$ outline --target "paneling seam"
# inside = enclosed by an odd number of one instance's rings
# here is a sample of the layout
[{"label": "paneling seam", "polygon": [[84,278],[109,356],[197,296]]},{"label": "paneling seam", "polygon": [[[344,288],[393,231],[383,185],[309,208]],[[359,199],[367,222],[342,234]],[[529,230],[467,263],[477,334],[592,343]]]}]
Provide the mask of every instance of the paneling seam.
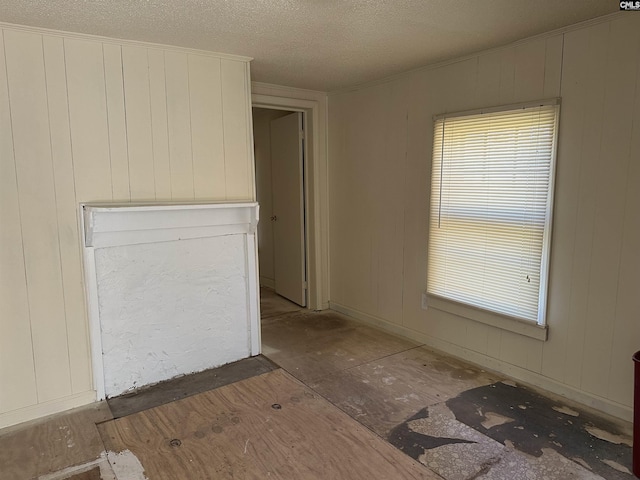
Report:
[{"label": "paneling seam", "polygon": [[3,42],[3,50],[5,74],[7,89],[7,99],[11,137],[11,147],[13,154],[14,171],[16,190],[16,198],[18,206],[22,252],[22,257],[23,263],[27,304],[27,308],[29,319],[29,330],[31,342],[31,350],[33,365],[34,380],[35,384],[36,402],[40,403],[39,396],[40,398],[38,383],[34,345],[30,296],[29,291],[29,283],[26,272],[26,258],[24,240],[24,231],[22,219],[22,209],[20,200],[17,167],[15,151],[15,142],[13,128],[13,123],[11,103],[11,99],[8,70],[8,65],[6,51],[6,45],[5,32],[3,28],[2,32]]}]

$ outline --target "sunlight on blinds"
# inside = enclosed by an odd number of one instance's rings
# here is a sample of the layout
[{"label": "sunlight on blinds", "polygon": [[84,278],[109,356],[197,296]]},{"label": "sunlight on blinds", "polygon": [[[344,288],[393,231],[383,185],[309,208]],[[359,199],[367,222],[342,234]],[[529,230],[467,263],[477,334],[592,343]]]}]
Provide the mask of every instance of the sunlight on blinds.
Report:
[{"label": "sunlight on blinds", "polygon": [[544,324],[546,305],[546,286],[556,133],[559,105],[549,104],[503,111],[439,118],[435,120],[428,254],[428,293],[509,316]]}]

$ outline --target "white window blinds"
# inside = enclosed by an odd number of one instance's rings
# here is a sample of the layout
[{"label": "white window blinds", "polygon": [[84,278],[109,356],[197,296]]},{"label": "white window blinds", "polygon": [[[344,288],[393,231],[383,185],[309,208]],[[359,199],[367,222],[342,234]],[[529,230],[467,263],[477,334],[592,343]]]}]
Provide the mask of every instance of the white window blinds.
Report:
[{"label": "white window blinds", "polygon": [[555,103],[486,113],[463,114],[450,117],[439,117],[435,119],[428,255],[428,293],[483,309],[541,324],[545,323],[546,294],[556,134],[559,107]]}]

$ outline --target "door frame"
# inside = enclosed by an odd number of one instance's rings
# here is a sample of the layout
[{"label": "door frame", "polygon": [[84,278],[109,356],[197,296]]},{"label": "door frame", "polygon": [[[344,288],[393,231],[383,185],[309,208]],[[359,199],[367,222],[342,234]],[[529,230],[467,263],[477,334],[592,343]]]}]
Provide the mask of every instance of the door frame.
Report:
[{"label": "door frame", "polygon": [[276,86],[262,83],[252,82],[252,107],[280,110],[298,111],[303,113],[306,131],[305,136],[304,192],[305,198],[305,250],[307,269],[307,308],[314,310],[328,309],[329,303],[328,220],[328,189],[327,176],[328,172],[327,151],[327,97],[326,93]]}]

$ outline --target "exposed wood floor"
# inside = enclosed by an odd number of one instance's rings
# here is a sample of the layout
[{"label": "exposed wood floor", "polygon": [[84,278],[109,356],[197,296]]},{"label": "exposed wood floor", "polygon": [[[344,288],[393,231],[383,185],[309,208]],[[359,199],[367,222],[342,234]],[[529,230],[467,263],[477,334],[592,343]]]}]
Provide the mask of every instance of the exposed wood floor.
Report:
[{"label": "exposed wood floor", "polygon": [[99,429],[108,451],[120,452],[128,450],[135,454],[150,479],[206,478],[219,479],[255,478],[308,479],[370,479],[374,478],[435,479],[439,477],[368,430],[282,370],[278,370],[100,425]]},{"label": "exposed wood floor", "polygon": [[45,480],[238,479],[269,478],[292,479],[481,479],[631,479],[630,425],[603,417],[560,398],[535,392],[466,363],[430,351],[421,345],[360,324],[333,312],[312,312],[301,309],[264,288],[262,297],[263,353],[270,361],[259,357],[157,386],[132,397],[124,397],[0,431],[0,480]]}]

